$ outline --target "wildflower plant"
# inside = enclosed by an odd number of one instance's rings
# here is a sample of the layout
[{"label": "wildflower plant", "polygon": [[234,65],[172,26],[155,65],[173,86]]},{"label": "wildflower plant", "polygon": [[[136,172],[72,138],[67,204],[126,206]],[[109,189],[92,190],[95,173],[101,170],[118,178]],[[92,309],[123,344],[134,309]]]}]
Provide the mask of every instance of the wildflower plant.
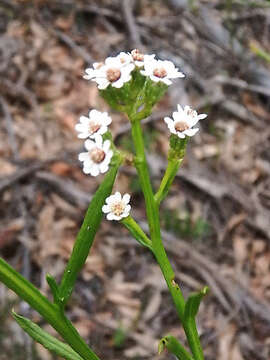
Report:
[{"label": "wildflower plant", "polygon": [[[143,138],[141,120],[149,116],[152,112],[154,106],[160,99],[175,79],[185,77],[171,61],[156,60],[155,55],[145,55],[134,49],[130,54],[122,52],[117,56],[107,58],[104,63],[94,63],[93,68],[86,69],[84,79],[96,82],[102,96],[112,109],[124,113],[130,122],[132,138],[135,150],[135,154],[128,154],[115,146],[109,128],[112,120],[108,113],[92,109],[87,116],[81,116],[75,128],[79,138],[84,139],[86,151],[79,154],[79,160],[83,165],[83,172],[91,176],[105,175],[102,182],[93,196],[78,234],[70,257],[61,280],[57,282],[49,273],[46,278],[53,296],[52,302],[41,294],[37,288],[7,264],[4,260],[0,258],[0,280],[41,315],[58,333],[62,337],[63,342],[52,336],[31,321],[13,312],[14,319],[32,338],[54,353],[68,360],[99,360],[98,355],[86,344],[65,314],[65,308],[69,300],[78,276],[88,256],[96,233],[105,213],[108,220],[119,221],[141,245],[151,251],[159,266],[166,282],[182,326],[186,334],[189,350],[171,335],[166,335],[159,343],[159,353],[165,348],[180,360],[203,360],[204,358],[195,320],[202,299],[208,291],[207,286],[185,299],[179,285],[176,281],[174,272],[166,253],[161,237],[159,206],[166,196],[185,155],[188,140],[198,132],[197,123],[206,117],[206,114],[199,114],[188,106],[182,107],[178,105],[177,111],[173,112],[172,117],[164,117],[170,134],[167,168],[158,189],[154,192],[150,179]],[[145,232],[131,215],[132,199],[129,194],[112,193],[119,167],[127,161],[130,165],[130,159],[137,172],[144,198],[149,231]]]}]

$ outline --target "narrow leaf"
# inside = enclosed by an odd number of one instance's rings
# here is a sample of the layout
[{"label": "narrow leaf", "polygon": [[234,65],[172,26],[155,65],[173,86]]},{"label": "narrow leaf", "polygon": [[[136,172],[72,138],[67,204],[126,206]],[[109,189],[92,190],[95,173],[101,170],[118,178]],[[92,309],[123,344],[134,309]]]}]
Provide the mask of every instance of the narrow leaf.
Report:
[{"label": "narrow leaf", "polygon": [[179,342],[176,338],[171,335],[167,335],[160,340],[158,347],[158,354],[162,354],[161,353],[166,347],[169,352],[173,354],[180,360],[193,360],[192,356],[189,353]]},{"label": "narrow leaf", "polygon": [[142,245],[148,247],[151,251],[152,249],[152,242],[147,236],[141,228],[131,216],[129,216],[127,217],[122,219],[121,222],[130,232],[138,242]]},{"label": "narrow leaf", "polygon": [[50,287],[51,290],[53,295],[54,301],[55,303],[59,303],[59,289],[57,284],[53,276],[49,274],[47,274],[46,277],[47,282]]},{"label": "narrow leaf", "polygon": [[191,294],[188,299],[185,306],[184,318],[187,320],[191,318],[195,318],[198,312],[200,303],[203,297],[209,292],[209,289],[206,285],[202,290],[196,293]]},{"label": "narrow leaf", "polygon": [[111,193],[117,173],[119,167],[122,161],[121,157],[117,153],[114,166],[113,165],[94,195],[89,206],[82,225],[76,239],[71,256],[65,270],[59,289],[59,298],[63,306],[66,304],[73,290],[74,285],[78,275],[86,260],[94,240],[95,235],[99,227],[103,215],[102,210],[105,200]]},{"label": "narrow leaf", "polygon": [[45,348],[59,356],[63,357],[67,360],[83,360],[70,346],[65,344],[46,332],[37,325],[30,320],[17,314],[13,311],[12,313],[14,318],[21,328],[31,337],[37,342],[44,346]]}]

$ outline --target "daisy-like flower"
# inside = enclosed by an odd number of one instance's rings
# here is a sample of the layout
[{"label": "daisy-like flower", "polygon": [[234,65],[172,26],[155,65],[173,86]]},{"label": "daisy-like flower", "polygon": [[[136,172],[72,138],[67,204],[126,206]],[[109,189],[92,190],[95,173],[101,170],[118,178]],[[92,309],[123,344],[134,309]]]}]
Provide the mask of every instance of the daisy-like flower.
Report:
[{"label": "daisy-like flower", "polygon": [[149,76],[152,81],[157,82],[161,81],[167,85],[171,85],[172,83],[173,82],[169,79],[177,78],[181,78],[186,76],[176,68],[174,64],[170,61],[165,60],[165,61],[147,58],[144,62],[144,70],[140,70],[141,74],[145,76]]},{"label": "daisy-like flower", "polygon": [[85,141],[85,147],[87,151],[79,154],[78,158],[83,164],[83,172],[90,175],[95,176],[99,175],[100,173],[104,173],[108,171],[110,162],[113,155],[113,151],[109,149],[111,144],[109,140],[106,140],[103,142],[101,135],[96,135],[93,141],[89,139]]},{"label": "daisy-like flower", "polygon": [[116,57],[120,62],[123,66],[132,63],[133,59],[131,55],[131,54],[123,52],[120,52]]},{"label": "daisy-like flower", "polygon": [[103,213],[107,214],[107,216],[106,216],[108,220],[120,220],[128,216],[130,211],[131,207],[129,204],[130,199],[130,195],[126,193],[122,197],[120,193],[116,192],[115,194],[110,196],[106,198],[106,203],[102,208]]},{"label": "daisy-like flower", "polygon": [[199,130],[198,128],[193,128],[193,126],[197,124],[199,120],[205,119],[207,116],[206,114],[202,114],[198,115],[196,111],[192,109],[188,106],[185,106],[184,109],[179,105],[177,107],[177,111],[172,114],[173,119],[166,117],[164,119],[169,129],[172,134],[176,134],[179,138],[184,138],[187,136],[191,137],[195,135]]},{"label": "daisy-like flower", "polygon": [[98,84],[98,88],[102,90],[107,88],[111,84],[113,87],[120,88],[127,82],[131,80],[131,73],[136,65],[128,61],[125,53],[121,53],[115,57],[109,57],[105,60],[105,64],[98,68],[90,69],[86,69],[86,75],[83,75],[85,79],[94,81]]},{"label": "daisy-like flower", "polygon": [[137,49],[135,49],[131,51],[131,56],[133,60],[135,65],[138,67],[143,67],[145,61],[149,61],[155,58],[155,56],[154,54],[150,55],[146,55],[142,53]]},{"label": "daisy-like flower", "polygon": [[94,109],[89,112],[89,117],[83,116],[80,117],[80,123],[76,124],[75,128],[78,133],[78,137],[82,139],[86,139],[87,137],[94,138],[97,134],[102,135],[107,132],[108,128],[108,126],[111,122],[112,120],[110,116],[109,116],[107,112],[100,112]]}]

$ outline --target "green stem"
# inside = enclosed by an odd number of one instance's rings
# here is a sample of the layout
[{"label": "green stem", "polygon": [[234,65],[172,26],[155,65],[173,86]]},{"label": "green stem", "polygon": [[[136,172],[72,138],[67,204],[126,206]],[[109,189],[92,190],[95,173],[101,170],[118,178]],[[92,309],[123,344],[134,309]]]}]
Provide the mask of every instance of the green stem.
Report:
[{"label": "green stem", "polygon": [[195,318],[193,318],[183,322],[183,327],[191,350],[195,360],[204,360],[203,350],[202,349],[198,332],[195,320]]},{"label": "green stem", "polygon": [[98,356],[90,349],[78,333],[71,323],[59,309],[57,305],[53,304],[43,295],[38,290],[38,289],[16,271],[2,259],[0,257],[0,281],[16,293],[19,297],[25,301],[43,317],[63,338],[84,360],[99,360]]},{"label": "green stem", "polygon": [[176,175],[183,160],[184,159],[169,159],[168,161],[168,165],[162,180],[159,188],[156,194],[155,195],[155,201],[159,206],[161,202],[167,195],[171,186]]},{"label": "green stem", "polygon": [[[132,131],[132,136],[135,148],[136,154],[134,161],[138,174],[145,200],[146,207],[146,211],[152,243],[153,252],[160,267],[176,307],[177,312],[185,330],[190,348],[194,356],[195,360],[203,360],[204,358],[200,344],[198,345],[199,338],[196,326],[191,328],[189,324],[184,324],[184,318],[185,302],[184,297],[179,287],[174,280],[175,276],[162,242],[160,230],[158,203],[155,199],[152,188],[144,149],[144,145],[142,131],[140,123],[135,117],[130,116]],[[168,181],[172,181],[168,173],[165,178],[169,180],[164,181],[164,191],[166,191]]]},{"label": "green stem", "polygon": [[146,210],[152,242],[153,252],[159,264],[174,301],[179,316],[182,320],[184,312],[185,301],[180,289],[175,286],[174,279],[175,276],[162,243],[160,230],[159,213],[157,204],[155,200],[150,180],[149,173],[144,150],[142,131],[139,121],[135,121],[131,123],[132,129],[132,135],[135,148],[136,151],[135,164],[144,196],[146,205]]}]

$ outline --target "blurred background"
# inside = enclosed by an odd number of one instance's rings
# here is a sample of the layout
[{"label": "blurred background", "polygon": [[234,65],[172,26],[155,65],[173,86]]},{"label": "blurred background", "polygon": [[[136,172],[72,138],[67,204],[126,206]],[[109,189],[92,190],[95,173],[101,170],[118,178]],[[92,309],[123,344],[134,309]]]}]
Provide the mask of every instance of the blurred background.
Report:
[{"label": "blurred background", "polygon": [[[200,131],[189,143],[187,157],[161,210],[164,243],[185,295],[208,284],[212,291],[202,304],[198,319],[198,326],[207,360],[267,360],[270,356],[270,250],[270,125],[269,101],[270,95],[270,2],[265,0],[110,0],[83,1],[67,0],[42,0],[30,1],[0,0],[0,255],[50,297],[45,278],[46,271],[60,279],[88,203],[102,177],[94,178],[84,175],[77,160],[83,142],[77,139],[74,127],[80,115],[87,115],[90,109],[109,110],[99,95],[95,84],[81,79],[85,68],[112,55],[135,48],[163,59],[171,59],[186,75],[186,79],[176,80],[144,126],[144,134],[153,183],[157,187],[166,166],[166,155],[168,148],[168,133],[163,118],[174,110],[177,104],[190,105],[209,116],[200,123]],[[81,274],[67,311],[78,330],[102,359],[157,359],[157,342],[163,336],[170,332],[184,342],[185,338],[160,271],[150,253],[138,245],[121,226],[114,222],[103,221],[90,256]],[[11,318],[10,312],[12,308],[53,332],[36,314],[0,283],[0,360],[49,360],[56,359],[39,345],[34,345]],[[137,178],[131,168],[123,167],[118,177],[115,189],[132,193],[133,216],[144,226],[145,209]],[[114,111],[112,129],[118,145],[127,150],[133,150],[126,118]],[[165,352],[160,358],[171,358]]]}]

